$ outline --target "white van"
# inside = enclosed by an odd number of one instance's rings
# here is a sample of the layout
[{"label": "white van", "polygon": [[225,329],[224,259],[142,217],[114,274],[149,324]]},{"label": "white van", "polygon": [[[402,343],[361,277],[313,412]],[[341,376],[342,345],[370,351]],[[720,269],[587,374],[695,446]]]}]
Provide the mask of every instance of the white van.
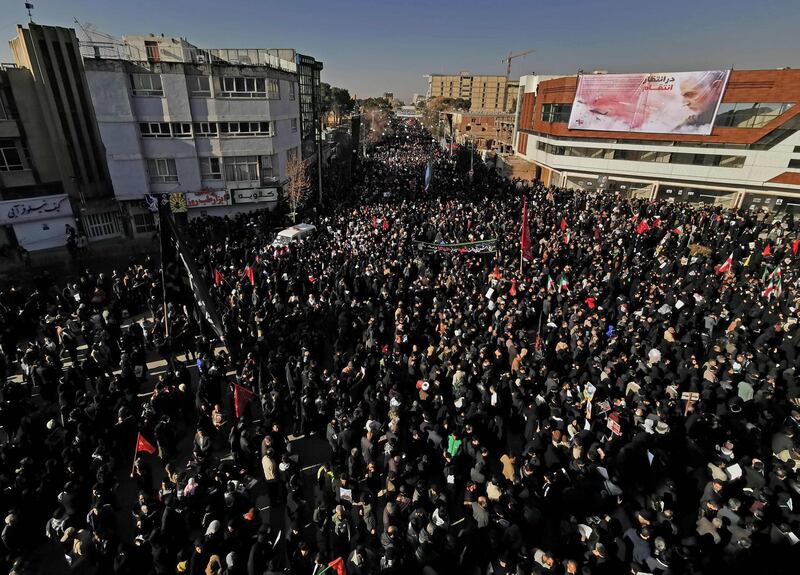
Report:
[{"label": "white van", "polygon": [[311,235],[317,231],[315,225],[300,223],[283,230],[278,233],[272,244],[275,247],[288,245]]}]

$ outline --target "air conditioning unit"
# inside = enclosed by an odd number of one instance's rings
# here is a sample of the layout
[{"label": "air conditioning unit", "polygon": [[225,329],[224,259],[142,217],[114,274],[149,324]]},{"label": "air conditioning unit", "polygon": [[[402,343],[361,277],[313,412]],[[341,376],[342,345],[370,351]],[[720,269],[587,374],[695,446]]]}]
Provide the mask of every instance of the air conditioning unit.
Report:
[{"label": "air conditioning unit", "polygon": [[201,54],[198,54],[196,57],[197,63],[203,64],[206,63],[206,59],[205,55]]}]

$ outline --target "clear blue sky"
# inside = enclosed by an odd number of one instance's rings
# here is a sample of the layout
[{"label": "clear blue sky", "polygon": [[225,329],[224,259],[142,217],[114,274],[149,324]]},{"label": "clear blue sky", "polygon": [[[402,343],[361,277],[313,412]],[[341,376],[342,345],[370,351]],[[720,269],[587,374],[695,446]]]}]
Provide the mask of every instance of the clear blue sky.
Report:
[{"label": "clear blue sky", "polygon": [[[362,97],[390,91],[406,100],[413,92],[425,92],[424,74],[469,70],[475,73],[505,74],[505,65],[499,61],[509,50],[519,51],[534,48],[537,52],[514,62],[512,76],[527,73],[573,73],[580,70],[604,69],[614,72],[800,66],[800,0],[672,0],[667,2],[613,0],[283,0],[33,0],[35,22],[73,27],[73,18],[96,25],[99,30],[116,36],[152,33],[186,37],[199,47],[291,47],[324,61],[323,81],[343,87]],[[28,22],[23,0],[0,0],[0,39],[12,38],[15,24]],[[12,61],[6,42],[0,44],[0,61]]]}]

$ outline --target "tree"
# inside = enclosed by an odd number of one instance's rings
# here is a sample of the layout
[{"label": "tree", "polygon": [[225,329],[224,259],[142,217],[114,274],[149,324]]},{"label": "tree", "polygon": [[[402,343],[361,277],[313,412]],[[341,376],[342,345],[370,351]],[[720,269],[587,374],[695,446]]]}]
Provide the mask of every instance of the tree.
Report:
[{"label": "tree", "polygon": [[331,87],[332,105],[332,109],[335,115],[337,124],[340,122],[343,115],[351,112],[355,106],[355,102],[347,89],[336,87]]},{"label": "tree", "polygon": [[304,200],[310,185],[306,172],[306,166],[298,151],[289,161],[287,168],[287,174],[288,180],[285,186],[284,190],[291,209],[292,220],[295,224],[297,209]]},{"label": "tree", "polygon": [[436,97],[427,101],[422,112],[423,118],[423,123],[428,126],[437,126],[439,119],[439,113],[443,111],[465,111],[469,110],[471,102],[467,99],[459,98],[454,98]]},{"label": "tree", "polygon": [[371,97],[365,99],[360,102],[362,109],[370,109],[391,110],[391,105],[389,101],[385,98],[379,97]]}]

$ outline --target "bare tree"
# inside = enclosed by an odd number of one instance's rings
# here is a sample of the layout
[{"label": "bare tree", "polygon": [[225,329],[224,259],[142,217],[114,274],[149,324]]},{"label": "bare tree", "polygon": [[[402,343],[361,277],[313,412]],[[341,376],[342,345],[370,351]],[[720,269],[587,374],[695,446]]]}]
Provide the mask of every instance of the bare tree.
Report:
[{"label": "bare tree", "polygon": [[285,186],[284,190],[291,209],[292,220],[295,224],[297,208],[304,200],[310,185],[306,172],[306,167],[305,163],[300,157],[299,151],[289,161],[287,167],[287,174],[288,180]]}]

